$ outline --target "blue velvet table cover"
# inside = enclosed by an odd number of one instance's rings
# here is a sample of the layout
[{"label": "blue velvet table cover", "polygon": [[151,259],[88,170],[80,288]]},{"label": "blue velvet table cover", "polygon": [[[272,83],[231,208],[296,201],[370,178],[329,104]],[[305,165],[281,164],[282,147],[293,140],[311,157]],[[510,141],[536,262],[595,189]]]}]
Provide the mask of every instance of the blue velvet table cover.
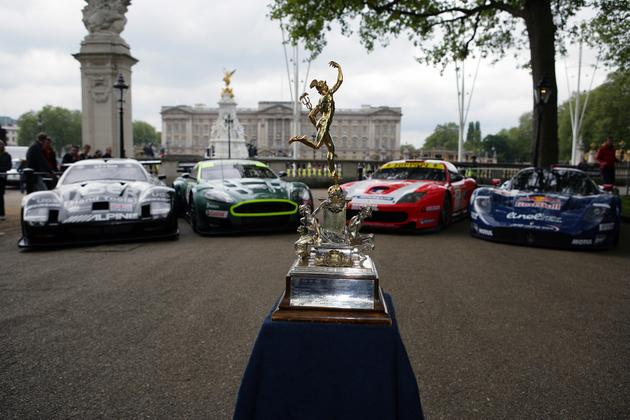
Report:
[{"label": "blue velvet table cover", "polygon": [[417,383],[398,330],[391,296],[386,294],[385,298],[393,322],[391,326],[383,326],[348,324],[335,324],[271,321],[270,315],[264,320],[243,377],[238,395],[234,416],[234,420],[264,419],[275,420],[294,419],[298,420],[318,419],[376,419],[380,420],[397,419],[423,419]]}]

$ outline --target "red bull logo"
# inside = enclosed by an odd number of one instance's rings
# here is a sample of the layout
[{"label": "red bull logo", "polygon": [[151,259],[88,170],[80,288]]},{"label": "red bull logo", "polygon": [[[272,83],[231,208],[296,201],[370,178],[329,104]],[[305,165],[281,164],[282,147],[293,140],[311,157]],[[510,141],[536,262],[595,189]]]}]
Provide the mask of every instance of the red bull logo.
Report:
[{"label": "red bull logo", "polygon": [[560,210],[561,206],[561,200],[554,198],[541,195],[539,196],[531,196],[518,198],[515,203],[515,207],[519,207],[524,208],[528,207],[531,208],[536,208],[552,210]]}]

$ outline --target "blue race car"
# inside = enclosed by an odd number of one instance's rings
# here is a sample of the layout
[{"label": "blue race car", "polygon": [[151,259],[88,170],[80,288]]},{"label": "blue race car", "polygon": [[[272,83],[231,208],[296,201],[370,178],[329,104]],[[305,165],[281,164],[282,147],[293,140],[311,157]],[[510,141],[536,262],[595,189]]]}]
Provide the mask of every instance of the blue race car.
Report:
[{"label": "blue race car", "polygon": [[476,189],[470,199],[469,212],[471,219],[471,234],[476,237],[495,241],[552,247],[583,249],[615,247],[619,239],[620,229],[621,202],[618,194],[602,189],[582,171],[570,168],[557,167],[552,169],[527,168],[520,171],[514,177],[499,188],[486,187]]}]

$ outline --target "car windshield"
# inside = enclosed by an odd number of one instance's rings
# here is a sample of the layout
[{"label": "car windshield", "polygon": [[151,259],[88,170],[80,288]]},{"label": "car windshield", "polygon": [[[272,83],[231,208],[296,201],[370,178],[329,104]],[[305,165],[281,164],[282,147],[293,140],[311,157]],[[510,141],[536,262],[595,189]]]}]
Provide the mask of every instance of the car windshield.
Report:
[{"label": "car windshield", "polygon": [[440,164],[426,163],[406,163],[392,163],[386,164],[378,170],[372,175],[372,179],[399,180],[421,180],[444,181],[446,180],[445,170],[444,165]]},{"label": "car windshield", "polygon": [[526,170],[519,173],[511,180],[511,189],[517,190],[565,194],[572,195],[586,195],[597,194],[599,191],[596,184],[585,174],[581,172],[569,170],[555,170],[551,171],[535,170]]},{"label": "car windshield", "polygon": [[268,168],[255,163],[227,163],[225,164],[218,164],[208,167],[202,167],[201,170],[200,176],[202,180],[229,179],[254,178],[274,179],[278,177]]},{"label": "car windshield", "polygon": [[80,165],[73,165],[68,168],[64,176],[63,184],[70,184],[90,181],[105,180],[136,181],[147,181],[147,177],[145,172],[139,164],[133,163],[109,163],[100,163]]}]

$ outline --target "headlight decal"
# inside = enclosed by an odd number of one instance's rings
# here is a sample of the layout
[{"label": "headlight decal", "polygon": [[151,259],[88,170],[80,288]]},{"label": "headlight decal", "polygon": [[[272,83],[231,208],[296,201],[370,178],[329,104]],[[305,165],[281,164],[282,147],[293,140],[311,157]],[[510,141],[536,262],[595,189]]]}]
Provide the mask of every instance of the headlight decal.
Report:
[{"label": "headlight decal", "polygon": [[599,224],[610,210],[610,206],[593,205],[588,208],[584,214],[584,220],[592,222]]},{"label": "headlight decal", "polygon": [[487,196],[477,196],[475,199],[474,203],[474,207],[477,212],[482,213],[486,213],[490,212],[492,205],[491,197]]},{"label": "headlight decal", "polygon": [[424,192],[415,191],[406,194],[401,197],[397,202],[398,203],[414,203],[418,201],[427,194]]},{"label": "headlight decal", "polygon": [[30,223],[44,223],[48,220],[49,214],[49,208],[41,206],[40,207],[32,206],[28,206],[24,211],[23,220]]},{"label": "headlight decal", "polygon": [[150,214],[153,216],[167,216],[171,211],[171,206],[170,202],[156,201],[150,203]]},{"label": "headlight decal", "polygon": [[228,203],[230,203],[234,202],[234,201],[230,195],[223,191],[216,190],[212,189],[213,190],[207,190],[203,192],[203,195],[205,199],[216,201]]}]

